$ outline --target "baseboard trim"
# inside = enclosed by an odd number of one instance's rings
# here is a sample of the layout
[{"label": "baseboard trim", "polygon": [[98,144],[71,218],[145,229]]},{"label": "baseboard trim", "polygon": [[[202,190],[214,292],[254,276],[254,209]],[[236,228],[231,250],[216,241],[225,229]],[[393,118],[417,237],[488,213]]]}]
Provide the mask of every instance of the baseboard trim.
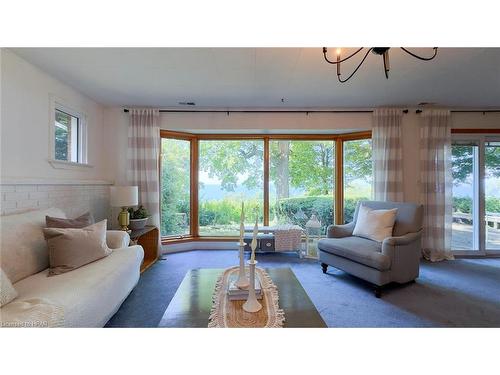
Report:
[{"label": "baseboard trim", "polygon": [[165,254],[197,250],[238,250],[238,242],[234,242],[220,241],[219,242],[213,241],[187,241],[187,242],[168,244],[162,244],[162,253]]}]

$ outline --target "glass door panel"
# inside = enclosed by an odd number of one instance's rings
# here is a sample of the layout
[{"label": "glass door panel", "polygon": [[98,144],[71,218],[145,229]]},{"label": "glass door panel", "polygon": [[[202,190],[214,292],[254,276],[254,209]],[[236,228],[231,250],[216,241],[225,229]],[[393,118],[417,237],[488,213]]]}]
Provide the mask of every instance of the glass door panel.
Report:
[{"label": "glass door panel", "polygon": [[452,166],[453,188],[452,192],[453,200],[452,233],[452,241],[451,246],[452,250],[470,251],[471,250],[479,250],[479,230],[476,218],[478,214],[478,180],[479,176],[478,171],[478,153],[479,149],[478,145],[471,142],[452,144]]},{"label": "glass door panel", "polygon": [[485,141],[485,220],[486,250],[500,250],[500,141]]}]

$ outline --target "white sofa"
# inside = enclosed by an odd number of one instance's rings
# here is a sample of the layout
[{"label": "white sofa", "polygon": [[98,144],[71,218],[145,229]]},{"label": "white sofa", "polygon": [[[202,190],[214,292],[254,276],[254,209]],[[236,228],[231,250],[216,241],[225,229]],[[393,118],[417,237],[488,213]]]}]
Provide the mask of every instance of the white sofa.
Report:
[{"label": "white sofa", "polygon": [[130,239],[127,233],[120,231],[107,231],[107,244],[114,251],[108,256],[65,274],[48,277],[48,252],[42,229],[45,225],[45,216],[66,217],[60,209],[47,209],[0,217],[1,246],[0,251],[0,262],[3,270],[7,275],[18,293],[18,297],[0,309],[0,326],[39,327],[51,326],[74,327],[102,327],[114,314],[138,282],[140,274],[140,266],[143,260],[144,252],[141,246],[128,246]]}]

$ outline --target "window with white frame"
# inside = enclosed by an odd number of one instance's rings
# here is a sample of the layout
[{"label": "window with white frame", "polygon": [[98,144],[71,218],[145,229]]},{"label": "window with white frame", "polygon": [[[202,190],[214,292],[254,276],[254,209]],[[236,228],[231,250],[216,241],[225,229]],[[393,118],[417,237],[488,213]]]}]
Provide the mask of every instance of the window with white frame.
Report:
[{"label": "window with white frame", "polygon": [[56,100],[52,100],[51,143],[51,156],[52,161],[61,162],[83,164],[87,164],[86,133],[86,115],[79,111],[72,109]]}]

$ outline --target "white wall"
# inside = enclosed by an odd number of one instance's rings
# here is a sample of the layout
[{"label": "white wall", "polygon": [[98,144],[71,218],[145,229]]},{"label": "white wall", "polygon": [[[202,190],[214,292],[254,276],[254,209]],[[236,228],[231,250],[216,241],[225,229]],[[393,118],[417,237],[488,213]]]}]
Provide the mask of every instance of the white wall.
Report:
[{"label": "white wall", "polygon": [[[26,178],[51,179],[103,180],[108,179],[109,164],[104,139],[103,106],[83,95],[71,87],[55,79],[21,58],[9,50],[3,49],[1,61],[1,150],[2,154],[1,167],[1,180]],[[87,114],[88,132],[88,162],[93,168],[75,170],[55,169],[46,161],[50,158],[49,140],[50,124],[49,97],[51,93],[76,109],[80,110]]]},{"label": "white wall", "polygon": [[[105,143],[105,126],[103,120],[104,107],[83,95],[76,90],[50,76],[10,51],[2,48],[0,54],[0,148],[1,154],[0,195],[0,214],[5,215],[29,209],[41,209],[51,207],[61,208],[70,217],[75,217],[87,211],[92,212],[96,219],[100,220],[109,216],[109,181],[110,155]],[[54,95],[72,107],[86,113],[88,130],[88,163],[94,167],[74,170],[52,168],[48,161],[50,157],[49,136],[51,130],[50,117],[50,95]]]}]

